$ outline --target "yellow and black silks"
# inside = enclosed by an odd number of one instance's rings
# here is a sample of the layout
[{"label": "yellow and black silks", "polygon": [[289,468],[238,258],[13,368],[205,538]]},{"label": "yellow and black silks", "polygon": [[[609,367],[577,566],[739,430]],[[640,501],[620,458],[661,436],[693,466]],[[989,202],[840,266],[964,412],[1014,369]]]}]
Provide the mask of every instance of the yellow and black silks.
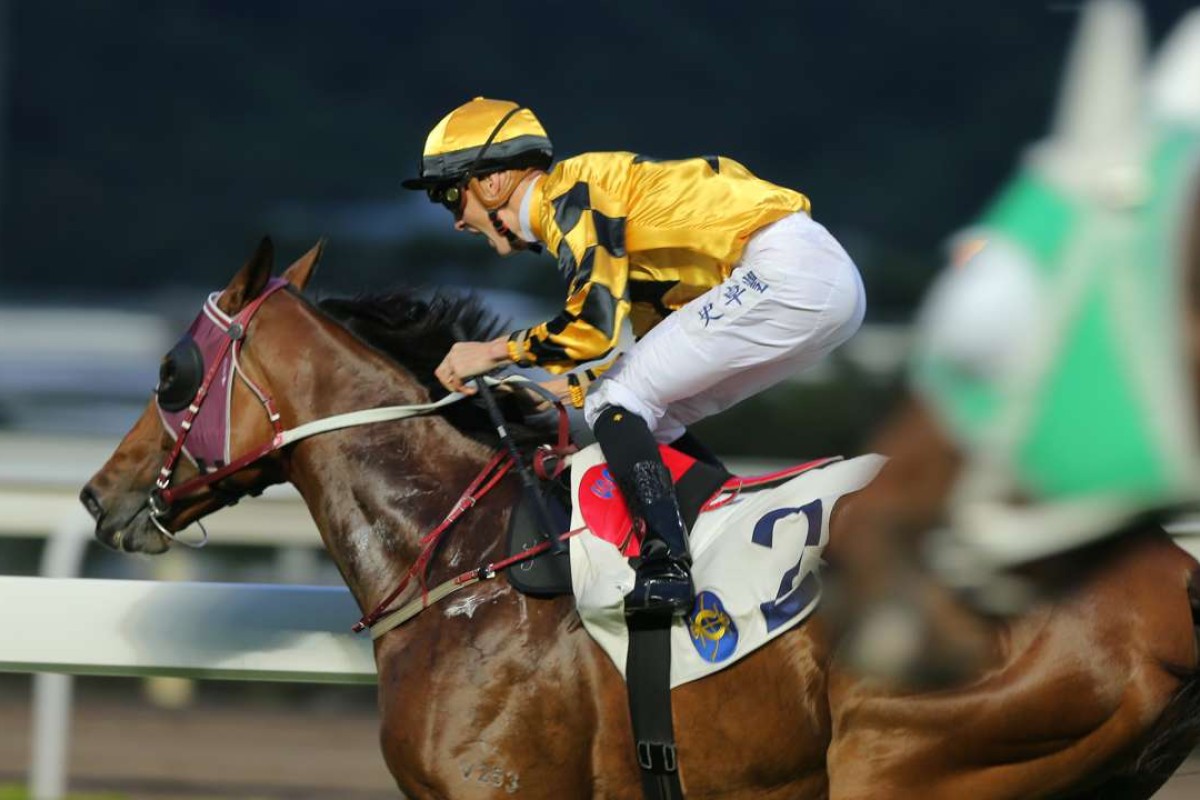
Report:
[{"label": "yellow and black silks", "polygon": [[663,162],[626,152],[584,154],[561,162],[534,186],[530,215],[531,231],[557,256],[559,268],[569,287],[564,310],[548,322],[511,334],[508,354],[520,365],[537,365],[561,374],[580,363],[603,357],[615,346],[623,319],[629,314],[635,336],[642,336],[667,315],[727,278],[750,236],[764,226],[796,212],[811,210],[804,194],[760,180],[734,159],[712,156]]}]

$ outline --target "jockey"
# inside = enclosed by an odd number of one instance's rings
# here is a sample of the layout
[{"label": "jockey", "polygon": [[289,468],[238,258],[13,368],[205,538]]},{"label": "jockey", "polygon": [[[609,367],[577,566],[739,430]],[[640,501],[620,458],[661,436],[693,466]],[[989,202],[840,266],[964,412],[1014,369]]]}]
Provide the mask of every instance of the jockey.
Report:
[{"label": "jockey", "polygon": [[[428,134],[418,178],[404,181],[405,188],[422,190],[454,214],[456,230],[482,236],[500,256],[544,247],[555,256],[568,291],[564,309],[551,320],[490,342],[457,342],[434,373],[447,390],[472,393],[465,380],[505,365],[537,366],[567,376],[546,386],[582,409],[633,515],[645,524],[646,534],[634,589],[626,598],[626,613],[689,613],[694,599],[687,537],[672,483],[655,443],[680,439],[688,425],[723,410],[816,363],[857,331],[865,313],[865,294],[857,269],[839,243],[811,217],[806,196],[757,178],[738,162],[715,155],[664,162],[626,152],[586,153],[551,165],[552,144],[533,111],[508,101],[477,98],[448,113]],[[627,316],[637,341],[620,359],[589,371],[576,368],[612,354]]]}]

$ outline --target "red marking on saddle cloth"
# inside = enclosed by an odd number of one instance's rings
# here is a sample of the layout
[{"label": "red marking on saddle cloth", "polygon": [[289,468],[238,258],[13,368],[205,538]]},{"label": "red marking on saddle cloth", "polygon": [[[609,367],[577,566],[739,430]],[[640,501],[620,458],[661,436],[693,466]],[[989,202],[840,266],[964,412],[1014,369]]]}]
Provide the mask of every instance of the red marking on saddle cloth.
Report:
[{"label": "red marking on saddle cloth", "polygon": [[[643,531],[639,526],[635,526],[622,493],[610,474],[607,464],[602,462],[589,468],[582,479],[577,500],[584,523],[595,536],[616,546],[624,556],[631,558],[639,555]],[[725,498],[714,504],[713,499],[727,492],[732,492],[731,501],[741,490],[777,484],[803,472],[823,466],[840,459],[834,457],[815,460],[762,476],[750,478],[732,477],[702,506],[702,511],[715,509],[725,504]],[[660,453],[674,483],[678,483],[681,478],[696,463],[695,459],[668,446],[659,444]]]},{"label": "red marking on saddle cloth", "polygon": [[[588,469],[581,482],[579,496],[580,510],[586,525],[593,534],[617,547],[626,557],[634,557],[640,554],[642,533],[640,528],[636,530],[622,493],[610,474],[607,463],[599,463]],[[660,453],[674,484],[691,468],[696,460],[666,445],[659,445]]]}]

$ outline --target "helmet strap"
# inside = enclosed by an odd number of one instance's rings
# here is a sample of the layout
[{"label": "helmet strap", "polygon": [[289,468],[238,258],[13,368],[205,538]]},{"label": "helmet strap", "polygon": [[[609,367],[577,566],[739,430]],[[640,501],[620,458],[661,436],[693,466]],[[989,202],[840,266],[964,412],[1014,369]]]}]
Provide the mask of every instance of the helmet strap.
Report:
[{"label": "helmet strap", "polygon": [[468,188],[474,193],[476,197],[489,212],[503,207],[510,199],[518,186],[533,170],[530,168],[521,170],[506,170],[501,172],[491,173],[499,178],[497,186],[494,190],[488,190],[479,177],[472,177],[468,182]]},{"label": "helmet strap", "polygon": [[503,236],[514,249],[522,249],[525,241],[515,234],[499,217],[498,210],[489,210],[488,215],[496,232]]},{"label": "helmet strap", "polygon": [[507,113],[492,130],[480,150],[466,170],[468,190],[472,191],[489,212],[503,207],[523,178],[530,173],[533,169],[499,171],[491,173],[501,176],[495,192],[486,190],[476,173],[477,166],[484,162],[484,157],[490,148],[496,137],[507,122],[525,107],[518,105]]},{"label": "helmet strap", "polygon": [[489,210],[488,215],[496,232],[505,238],[514,250],[527,250],[536,253],[541,253],[543,248],[540,244],[528,242],[523,238],[519,236],[499,218],[498,210]]},{"label": "helmet strap", "polygon": [[506,170],[491,173],[499,176],[499,181],[494,191],[486,189],[478,176],[474,174],[477,165],[483,162],[484,157],[498,134],[507,122],[525,107],[518,105],[507,113],[494,127],[466,172],[469,177],[465,188],[475,195],[486,210],[496,232],[505,238],[513,249],[518,250],[528,249],[537,252],[541,252],[540,245],[527,243],[499,219],[498,211],[508,202],[518,186],[535,169],[531,168]]},{"label": "helmet strap", "polygon": [[536,243],[529,243],[519,236],[500,219],[498,213],[510,200],[516,189],[528,175],[535,171],[532,167],[524,170],[510,170],[499,173],[500,182],[494,191],[489,191],[479,178],[471,177],[466,188],[476,196],[486,210],[496,232],[505,238],[513,249],[541,252],[541,246]]}]

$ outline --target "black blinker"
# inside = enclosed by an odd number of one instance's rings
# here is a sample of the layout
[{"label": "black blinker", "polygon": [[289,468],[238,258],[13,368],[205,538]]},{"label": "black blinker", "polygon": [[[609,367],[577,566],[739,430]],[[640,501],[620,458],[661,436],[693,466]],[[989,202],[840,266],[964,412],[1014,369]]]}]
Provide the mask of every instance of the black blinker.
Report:
[{"label": "black blinker", "polygon": [[158,404],[165,412],[178,412],[186,408],[196,396],[204,376],[204,363],[203,356],[196,342],[189,336],[184,336],[163,359],[160,366],[159,383],[156,391]]}]

